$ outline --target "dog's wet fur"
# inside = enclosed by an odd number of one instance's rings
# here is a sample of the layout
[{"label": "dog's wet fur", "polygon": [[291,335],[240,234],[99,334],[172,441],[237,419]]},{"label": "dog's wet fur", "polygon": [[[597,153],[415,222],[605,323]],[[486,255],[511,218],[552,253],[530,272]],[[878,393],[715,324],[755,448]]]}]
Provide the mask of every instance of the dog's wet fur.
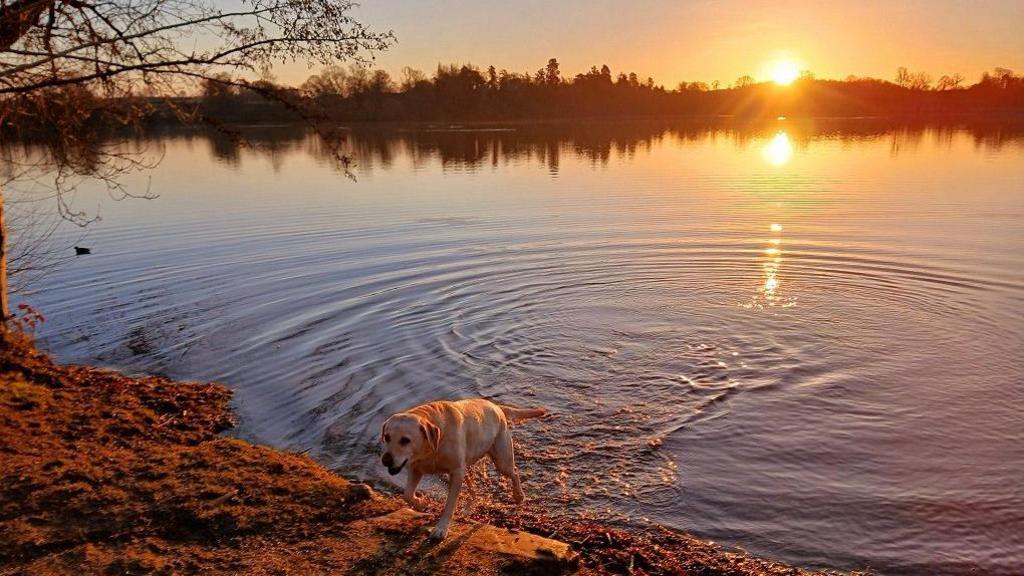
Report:
[{"label": "dog's wet fur", "polygon": [[439,540],[445,538],[468,468],[485,455],[490,457],[499,473],[509,478],[512,485],[512,496],[516,503],[521,503],[525,498],[515,464],[513,442],[508,423],[543,416],[547,412],[542,409],[519,409],[499,405],[484,399],[441,401],[424,404],[392,416],[384,422],[381,435],[384,451],[381,460],[392,476],[407,468],[408,477],[403,497],[412,508],[421,511],[426,507],[422,499],[416,496],[416,488],[424,474],[449,474],[449,489],[445,508],[430,537]]}]

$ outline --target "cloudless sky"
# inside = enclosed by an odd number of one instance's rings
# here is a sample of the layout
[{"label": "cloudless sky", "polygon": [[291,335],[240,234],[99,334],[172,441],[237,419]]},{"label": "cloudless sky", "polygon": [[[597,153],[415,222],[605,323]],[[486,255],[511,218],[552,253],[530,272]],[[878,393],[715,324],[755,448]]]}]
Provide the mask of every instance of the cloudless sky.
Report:
[{"label": "cloudless sky", "polygon": [[[771,61],[787,58],[820,77],[843,78],[851,74],[892,79],[897,65],[931,73],[933,77],[960,71],[973,84],[984,70],[997,66],[1024,70],[1024,0],[922,0],[885,2],[880,0],[805,1],[787,0],[519,0],[365,0],[354,15],[377,29],[393,29],[399,42],[392,50],[378,56],[377,65],[397,76],[406,64],[429,73],[440,63],[470,63],[524,72],[541,68],[551,56],[558,58],[564,75],[572,75],[595,65],[608,64],[614,72],[635,71],[643,78],[651,75],[658,84],[674,87],[680,80],[721,81],[726,86],[744,73],[766,81]],[[310,73],[303,65],[275,70],[280,80],[298,83]]]}]

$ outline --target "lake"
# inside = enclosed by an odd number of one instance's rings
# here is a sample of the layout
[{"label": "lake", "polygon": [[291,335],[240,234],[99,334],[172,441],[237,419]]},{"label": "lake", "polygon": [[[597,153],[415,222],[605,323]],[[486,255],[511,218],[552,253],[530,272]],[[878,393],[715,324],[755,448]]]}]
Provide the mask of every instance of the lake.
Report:
[{"label": "lake", "polygon": [[83,182],[72,206],[103,218],[83,230],[63,225],[50,243],[69,254],[74,243],[92,248],[92,255],[69,259],[35,283],[25,300],[49,315],[38,341],[60,360],[225,383],[234,390],[240,437],[309,454],[338,472],[380,484],[393,482],[379,463],[378,434],[386,415],[428,400],[483,396],[516,406],[546,406],[554,416],[515,428],[529,505],[638,526],[661,523],[771,558],[811,567],[872,568],[882,574],[1024,574],[1024,130],[998,126],[896,126],[874,121],[800,121],[781,119],[758,123],[651,121],[495,126],[393,126],[352,130],[345,145],[354,162],[347,175],[318,137],[292,127],[244,128],[247,146],[217,133],[170,131],[117,144],[158,164],[123,178],[129,192],[150,192],[158,198],[117,200],[96,182]]}]

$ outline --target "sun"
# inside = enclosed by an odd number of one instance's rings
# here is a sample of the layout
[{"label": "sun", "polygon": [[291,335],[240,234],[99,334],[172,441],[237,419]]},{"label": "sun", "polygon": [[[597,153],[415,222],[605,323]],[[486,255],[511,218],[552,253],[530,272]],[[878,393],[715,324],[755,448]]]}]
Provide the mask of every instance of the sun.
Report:
[{"label": "sun", "polygon": [[785,86],[791,84],[800,77],[800,70],[796,63],[790,60],[781,60],[772,64],[769,71],[770,77],[776,84]]}]

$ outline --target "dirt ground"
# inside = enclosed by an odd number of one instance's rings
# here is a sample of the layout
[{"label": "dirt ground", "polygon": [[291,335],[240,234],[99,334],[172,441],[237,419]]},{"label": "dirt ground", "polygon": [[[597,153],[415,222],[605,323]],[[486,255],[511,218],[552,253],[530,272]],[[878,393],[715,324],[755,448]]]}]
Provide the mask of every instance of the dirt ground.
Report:
[{"label": "dirt ground", "polygon": [[228,389],[218,384],[177,382],[157,377],[136,378],[90,367],[57,365],[24,342],[0,348],[0,574],[584,574],[801,575],[809,572],[724,550],[715,545],[668,529],[633,533],[589,523],[568,523],[498,504],[479,506],[470,518],[456,519],[449,539],[435,545],[426,538],[435,516],[411,512],[397,499],[335,475],[307,457],[255,445],[219,434],[233,425]]}]

